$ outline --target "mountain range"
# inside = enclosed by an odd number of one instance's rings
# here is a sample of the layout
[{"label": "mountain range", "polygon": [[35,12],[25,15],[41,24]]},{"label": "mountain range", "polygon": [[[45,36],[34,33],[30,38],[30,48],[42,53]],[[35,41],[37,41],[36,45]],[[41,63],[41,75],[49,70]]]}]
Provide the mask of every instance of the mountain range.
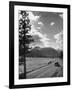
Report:
[{"label": "mountain range", "polygon": [[58,51],[55,49],[50,47],[44,48],[36,47],[34,48],[25,56],[30,57],[52,57],[50,58],[55,57],[59,57],[60,55],[59,51]]}]

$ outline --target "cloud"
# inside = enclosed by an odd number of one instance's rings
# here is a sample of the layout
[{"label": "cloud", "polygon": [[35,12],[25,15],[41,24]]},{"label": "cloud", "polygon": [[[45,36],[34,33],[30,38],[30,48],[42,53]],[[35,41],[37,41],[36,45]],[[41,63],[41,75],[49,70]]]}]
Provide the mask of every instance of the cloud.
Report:
[{"label": "cloud", "polygon": [[37,29],[41,29],[41,27],[37,27]]},{"label": "cloud", "polygon": [[63,20],[63,14],[59,14],[59,15]]},{"label": "cloud", "polygon": [[60,32],[54,36],[57,40],[59,40],[63,39],[63,31]]},{"label": "cloud", "polygon": [[36,21],[41,17],[36,15],[35,15],[31,12],[29,12],[29,19],[32,21]]},{"label": "cloud", "polygon": [[52,26],[56,23],[53,22],[51,22],[50,25]]},{"label": "cloud", "polygon": [[54,36],[55,40],[56,38],[56,43],[57,49],[61,49],[62,51],[63,47],[63,31],[61,31],[61,32],[55,35]]},{"label": "cloud", "polygon": [[31,32],[30,33],[33,37],[35,41],[34,44],[32,44],[33,47],[39,45],[37,46],[44,47],[48,47],[49,43],[49,39],[50,40],[47,36],[47,35],[41,32],[33,26],[31,29]]},{"label": "cloud", "polygon": [[38,22],[39,25],[43,25],[43,23],[42,22]]},{"label": "cloud", "polygon": [[48,47],[49,45],[49,39],[45,37],[43,39],[42,35],[41,38],[39,35],[35,35],[33,36],[35,43],[34,41],[33,46],[38,46],[42,48],[44,47]]},{"label": "cloud", "polygon": [[38,35],[33,35],[33,38],[35,42],[40,42],[40,38],[41,39]]}]

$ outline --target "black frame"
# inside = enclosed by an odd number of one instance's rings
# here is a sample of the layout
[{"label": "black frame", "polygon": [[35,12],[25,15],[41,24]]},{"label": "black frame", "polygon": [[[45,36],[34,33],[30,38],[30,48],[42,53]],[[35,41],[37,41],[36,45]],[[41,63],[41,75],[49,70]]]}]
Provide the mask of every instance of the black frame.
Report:
[{"label": "black frame", "polygon": [[[9,86],[10,90],[12,88],[22,88],[37,87],[52,86],[57,86],[66,85],[70,85],[70,5],[58,4],[53,4],[39,3],[34,3],[22,2],[10,1],[9,4]],[[33,84],[19,85],[14,85],[14,7],[15,5],[28,6],[33,6],[38,7],[36,6],[43,7],[50,7],[63,8],[67,8],[68,12],[67,10],[67,16],[68,14],[67,18],[68,22],[67,21],[68,29],[67,27],[68,39],[67,37],[68,47],[67,48],[68,52],[67,55],[68,53],[68,58],[66,59],[68,59],[67,63],[68,61],[67,72],[68,70],[67,75],[68,73],[67,78],[67,82],[63,82],[51,83],[47,83],[37,84]]]}]

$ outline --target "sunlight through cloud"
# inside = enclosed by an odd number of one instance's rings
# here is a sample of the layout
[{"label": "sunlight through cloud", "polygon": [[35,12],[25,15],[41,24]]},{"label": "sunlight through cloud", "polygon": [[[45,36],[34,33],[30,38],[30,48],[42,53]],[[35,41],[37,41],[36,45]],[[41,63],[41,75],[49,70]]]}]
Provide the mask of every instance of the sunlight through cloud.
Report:
[{"label": "sunlight through cloud", "polygon": [[50,25],[52,26],[56,23],[53,22],[51,22]]},{"label": "sunlight through cloud", "polygon": [[57,48],[62,50],[63,48],[63,31],[61,31],[61,32],[55,35],[54,34],[54,38],[56,39],[56,42]]}]

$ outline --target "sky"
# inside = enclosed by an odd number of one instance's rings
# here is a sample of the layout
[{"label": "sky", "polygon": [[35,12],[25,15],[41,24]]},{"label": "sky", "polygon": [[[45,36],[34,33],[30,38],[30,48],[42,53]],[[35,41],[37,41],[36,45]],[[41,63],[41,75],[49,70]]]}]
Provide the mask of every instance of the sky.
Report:
[{"label": "sky", "polygon": [[34,42],[29,45],[34,48],[35,47],[39,47],[43,48],[48,47],[52,47],[53,48],[62,50],[63,48],[63,13],[48,12],[33,11],[28,11],[29,15],[30,22],[32,26],[31,27],[31,31],[29,32],[32,36],[34,40]]}]

